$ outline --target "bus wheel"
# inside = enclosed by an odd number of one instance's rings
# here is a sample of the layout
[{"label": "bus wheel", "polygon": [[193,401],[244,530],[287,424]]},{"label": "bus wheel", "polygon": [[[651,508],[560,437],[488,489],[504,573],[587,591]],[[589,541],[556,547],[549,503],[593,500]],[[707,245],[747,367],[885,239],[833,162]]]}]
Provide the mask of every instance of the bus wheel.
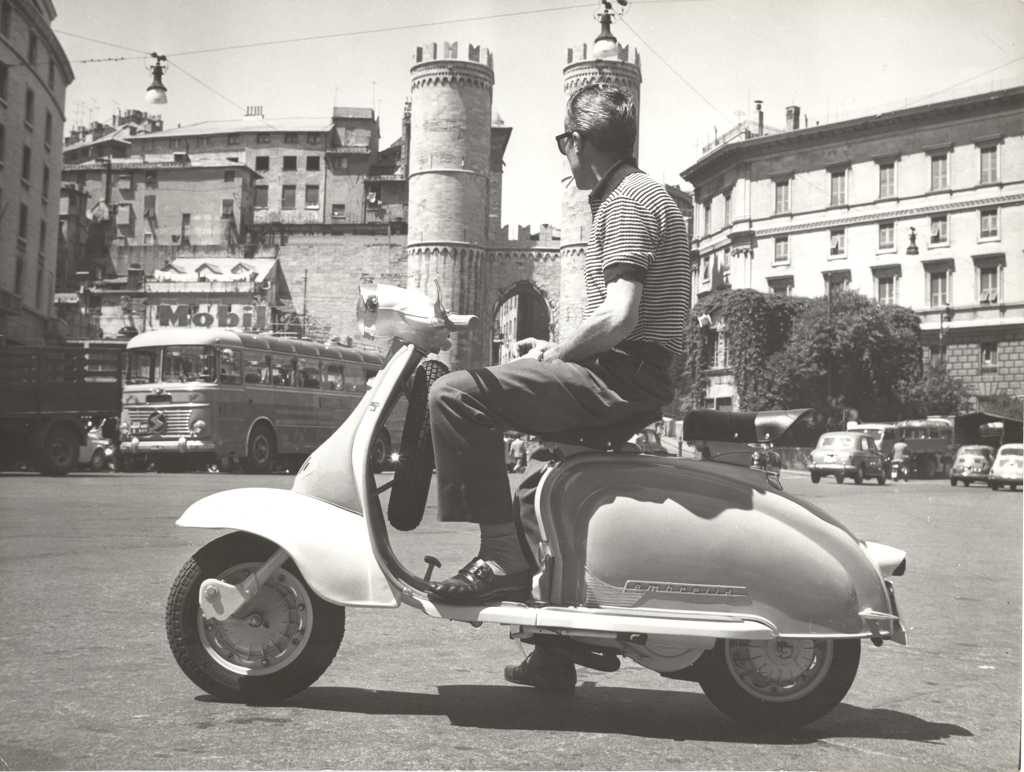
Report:
[{"label": "bus wheel", "polygon": [[275,450],[275,442],[273,432],[266,425],[260,425],[254,429],[248,441],[246,457],[244,463],[246,471],[251,474],[270,474],[273,469]]},{"label": "bus wheel", "polygon": [[64,425],[58,424],[51,427],[47,432],[37,457],[37,464],[41,473],[45,475],[58,476],[66,475],[74,469],[78,462],[79,444],[78,437],[72,429]]},{"label": "bus wheel", "polygon": [[382,472],[386,468],[391,452],[391,443],[389,433],[385,430],[381,430],[374,438],[371,448],[370,455],[371,468],[374,473]]},{"label": "bus wheel", "polygon": [[397,529],[407,531],[415,529],[422,520],[434,468],[434,456],[427,407],[427,395],[432,384],[448,372],[447,366],[439,360],[424,360],[413,375],[408,395],[408,406],[400,444],[400,455],[395,472],[388,507],[388,521]]}]

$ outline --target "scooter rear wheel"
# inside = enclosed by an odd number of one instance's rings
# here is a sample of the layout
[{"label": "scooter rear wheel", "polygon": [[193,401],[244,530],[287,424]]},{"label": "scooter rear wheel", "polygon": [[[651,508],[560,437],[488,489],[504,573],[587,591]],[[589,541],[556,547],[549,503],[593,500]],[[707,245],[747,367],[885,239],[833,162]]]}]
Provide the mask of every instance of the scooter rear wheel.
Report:
[{"label": "scooter rear wheel", "polygon": [[763,641],[720,640],[702,662],[699,681],[705,694],[714,705],[738,723],[762,729],[791,730],[811,722],[826,714],[840,702],[852,684],[859,665],[861,643],[859,639],[783,639]]},{"label": "scooter rear wheel", "polygon": [[199,608],[199,587],[207,578],[218,578],[237,584],[274,554],[275,544],[250,534],[237,532],[225,535],[202,547],[183,567],[170,591],[165,618],[167,635],[173,655],[184,673],[200,688],[219,699],[257,704],[278,702],[303,690],[316,681],[333,661],[344,634],[345,608],[326,603],[311,591],[292,561],[286,562],[260,590],[241,615],[222,621],[204,619]]}]

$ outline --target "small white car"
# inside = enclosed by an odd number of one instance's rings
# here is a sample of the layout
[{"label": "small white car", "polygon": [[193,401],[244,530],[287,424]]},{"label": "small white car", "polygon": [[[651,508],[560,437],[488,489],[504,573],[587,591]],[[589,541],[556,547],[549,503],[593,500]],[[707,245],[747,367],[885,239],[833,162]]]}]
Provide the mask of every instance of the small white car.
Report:
[{"label": "small white car", "polygon": [[1018,486],[1024,487],[1024,443],[1011,443],[1000,446],[988,477],[989,488],[996,491],[1006,484],[1012,490],[1016,490]]}]

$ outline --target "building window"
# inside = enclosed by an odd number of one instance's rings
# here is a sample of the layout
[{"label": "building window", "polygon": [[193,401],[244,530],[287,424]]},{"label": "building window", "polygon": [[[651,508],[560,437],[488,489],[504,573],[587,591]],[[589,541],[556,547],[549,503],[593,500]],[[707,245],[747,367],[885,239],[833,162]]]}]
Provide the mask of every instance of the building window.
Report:
[{"label": "building window", "polygon": [[703,255],[700,259],[700,281],[702,285],[706,285],[710,284],[711,278],[711,272],[710,268],[711,262],[710,255]]},{"label": "building window", "polygon": [[777,265],[789,263],[789,242],[788,237],[776,237],[774,241],[774,248],[773,263]]},{"label": "building window", "polygon": [[0,35],[9,36],[11,27],[12,6],[9,0],[4,0],[2,7],[0,7]]},{"label": "building window", "polygon": [[240,144],[240,135],[236,133],[232,134],[227,134],[227,145],[235,145]]},{"label": "building window", "polygon": [[256,144],[270,144],[271,140],[271,135],[267,133],[258,133],[256,136]]},{"label": "building window", "polygon": [[978,267],[979,302],[983,304],[995,304],[999,302],[999,292],[1000,268],[997,264]]},{"label": "building window", "polygon": [[320,140],[320,135],[316,133],[307,133],[306,137],[306,141],[308,145],[315,145],[319,144]]},{"label": "building window", "polygon": [[983,342],[980,346],[980,367],[981,371],[996,371],[998,368],[998,344],[995,342]]},{"label": "building window", "polygon": [[319,207],[320,199],[320,190],[318,185],[305,185],[305,207],[308,209],[315,209]]},{"label": "building window", "polygon": [[34,66],[36,64],[38,49],[38,39],[35,33],[30,31],[29,35],[28,52],[27,56],[29,64]]},{"label": "building window", "polygon": [[845,255],[845,229],[834,229],[830,231],[830,256],[840,256]]},{"label": "building window", "polygon": [[846,204],[847,173],[845,169],[830,172],[830,206],[842,206]]},{"label": "building window", "polygon": [[22,181],[25,185],[30,184],[31,174],[31,149],[27,146],[23,146],[23,150],[21,174]]},{"label": "building window", "polygon": [[711,233],[711,227],[712,223],[711,218],[711,204],[709,200],[703,204],[703,218],[704,234],[707,235]]},{"label": "building window", "polygon": [[997,146],[980,148],[980,184],[990,184],[998,182],[998,150]]},{"label": "building window", "polygon": [[3,62],[0,62],[0,102],[6,103],[8,95],[8,83],[9,65]]},{"label": "building window", "polygon": [[144,196],[144,209],[143,216],[145,220],[152,221],[156,219],[156,196],[153,194],[148,194]]},{"label": "building window", "polygon": [[999,234],[998,209],[986,209],[980,211],[980,238],[984,239],[989,238],[998,238]]},{"label": "building window", "polygon": [[222,199],[222,206],[221,219],[233,219],[234,215],[234,198],[228,198],[226,199]]},{"label": "building window", "polygon": [[264,185],[258,185],[254,187],[254,208],[268,208],[268,186]]},{"label": "building window", "polygon": [[190,213],[184,212],[181,216],[181,222],[180,243],[183,245],[190,245],[191,225],[191,217]]},{"label": "building window", "polygon": [[332,204],[332,218],[337,219],[346,219],[346,204]]},{"label": "building window", "polygon": [[948,153],[931,155],[931,191],[945,190],[949,187],[948,172]]},{"label": "building window", "polygon": [[295,208],[296,185],[284,185],[282,188],[282,204],[281,208],[284,210],[291,210]]},{"label": "building window", "polygon": [[789,276],[768,279],[768,285],[771,293],[780,296],[791,296],[793,291],[793,278]]},{"label": "building window", "polygon": [[37,268],[35,294],[35,304],[37,309],[41,309],[43,301],[43,267],[40,263]]},{"label": "building window", "polygon": [[24,122],[27,128],[32,129],[34,122],[34,91],[30,88],[26,87],[25,102],[25,107]]},{"label": "building window", "polygon": [[878,164],[879,174],[879,187],[878,198],[883,199],[895,197],[896,193],[895,176],[895,162],[881,162]]},{"label": "building window", "polygon": [[255,156],[255,171],[269,171],[269,156]]},{"label": "building window", "polygon": [[306,171],[320,171],[320,156],[311,155],[306,157]]},{"label": "building window", "polygon": [[5,162],[5,126],[2,124],[0,124],[0,169],[4,168]]},{"label": "building window", "polygon": [[897,302],[897,278],[893,273],[892,275],[877,276],[877,300],[880,305],[895,305]]},{"label": "building window", "polygon": [[731,285],[731,271],[732,255],[730,250],[727,246],[723,252],[722,261],[721,277],[723,285],[727,287]]},{"label": "building window", "polygon": [[44,165],[43,168],[42,178],[41,197],[43,204],[46,204],[48,200],[48,193],[50,182],[50,170],[48,166]]},{"label": "building window", "polygon": [[28,221],[29,214],[27,205],[21,202],[19,210],[18,246],[21,250],[25,250],[27,247]]},{"label": "building window", "polygon": [[293,133],[286,133],[284,136],[284,142],[287,143],[293,144],[297,143],[297,134]]},{"label": "building window", "polygon": [[724,225],[729,226],[732,222],[731,193],[731,192],[724,194]]},{"label": "building window", "polygon": [[775,182],[775,201],[774,210],[775,214],[782,214],[790,212],[790,183],[787,178],[786,180],[779,180]]},{"label": "building window", "polygon": [[149,246],[154,244],[154,234],[151,232],[145,232],[143,235],[143,246]]},{"label": "building window", "polygon": [[158,188],[158,177],[156,172],[149,171],[145,173],[145,187],[150,188]]},{"label": "building window", "polygon": [[850,276],[848,272],[839,272],[826,275],[826,291],[829,298],[833,298],[840,293],[849,289],[850,280]]},{"label": "building window", "polygon": [[47,110],[45,115],[44,132],[44,144],[47,149],[49,149],[51,145],[51,140],[53,128],[53,120],[51,112]]},{"label": "building window", "polygon": [[718,369],[729,367],[729,345],[727,333],[721,330],[712,331],[713,356],[712,354],[712,368]]},{"label": "building window", "polygon": [[930,244],[936,245],[948,243],[948,215],[935,216],[931,218],[930,231]]},{"label": "building window", "polygon": [[889,222],[879,224],[878,237],[878,250],[890,250],[894,248],[894,223]]},{"label": "building window", "polygon": [[928,277],[929,299],[928,305],[932,308],[939,308],[949,304],[948,283],[948,271],[942,270],[929,272]]},{"label": "building window", "polygon": [[224,182],[228,183],[235,182],[236,174],[235,170],[226,170],[224,173]]},{"label": "building window", "polygon": [[297,156],[282,156],[282,171],[296,171],[297,167]]},{"label": "building window", "polygon": [[49,60],[48,67],[47,82],[50,89],[53,89],[55,86],[55,81],[56,69],[55,62],[52,58]]}]

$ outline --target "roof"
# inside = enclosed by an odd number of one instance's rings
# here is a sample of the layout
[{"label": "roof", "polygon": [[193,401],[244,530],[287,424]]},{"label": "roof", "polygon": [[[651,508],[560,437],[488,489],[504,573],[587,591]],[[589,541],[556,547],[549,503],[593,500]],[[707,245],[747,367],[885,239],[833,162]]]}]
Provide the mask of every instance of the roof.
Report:
[{"label": "roof", "polygon": [[132,140],[127,137],[132,137],[131,128],[135,124],[126,124],[116,128],[100,137],[64,146],[62,152],[74,151],[92,146],[109,142],[118,142],[129,146]]},{"label": "roof", "polygon": [[185,161],[178,161],[172,160],[165,156],[147,159],[135,158],[113,159],[108,168],[106,159],[95,160],[74,164],[64,164],[63,172],[96,170],[105,171],[109,168],[114,171],[122,171],[156,169],[212,169],[229,168],[247,171],[258,177],[262,176],[257,173],[243,162],[222,160],[218,158],[198,158]]},{"label": "roof", "polygon": [[371,120],[375,118],[373,108],[338,106],[333,107],[333,118],[367,119]]},{"label": "roof", "polygon": [[168,265],[154,272],[154,281],[189,282],[200,281],[200,272],[209,281],[235,282],[240,281],[263,281],[267,279],[277,264],[276,258],[263,258],[241,259],[234,257],[208,257],[204,258],[176,258]]},{"label": "roof", "polygon": [[287,353],[378,365],[382,364],[382,358],[377,354],[353,348],[320,344],[310,341],[245,332],[231,328],[167,327],[141,333],[128,341],[126,348],[130,350],[148,347],[179,345],[206,345],[227,344],[272,352]]},{"label": "roof", "polygon": [[294,133],[305,132],[325,133],[333,129],[333,122],[329,119],[321,117],[286,117],[282,118],[256,119],[251,118],[216,121],[206,121],[136,136],[134,141],[180,137],[243,133],[284,132]]}]

